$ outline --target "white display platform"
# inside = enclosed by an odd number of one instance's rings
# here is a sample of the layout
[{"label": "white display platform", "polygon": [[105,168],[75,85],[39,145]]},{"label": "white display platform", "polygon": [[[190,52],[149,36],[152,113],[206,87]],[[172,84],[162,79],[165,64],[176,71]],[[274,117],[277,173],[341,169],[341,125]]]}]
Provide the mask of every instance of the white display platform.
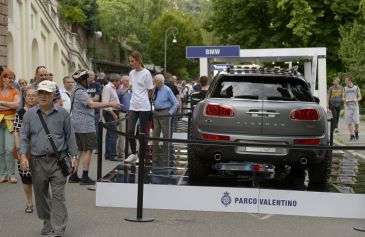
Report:
[{"label": "white display platform", "polygon": [[[153,209],[187,210],[200,211],[233,212],[239,212],[272,214],[310,216],[348,218],[354,218],[365,219],[365,195],[298,191],[277,190],[246,188],[236,188],[195,186],[159,185],[147,184],[144,187],[144,208]],[[137,184],[111,183],[97,182],[96,189],[96,206],[135,208],[137,207]]]}]

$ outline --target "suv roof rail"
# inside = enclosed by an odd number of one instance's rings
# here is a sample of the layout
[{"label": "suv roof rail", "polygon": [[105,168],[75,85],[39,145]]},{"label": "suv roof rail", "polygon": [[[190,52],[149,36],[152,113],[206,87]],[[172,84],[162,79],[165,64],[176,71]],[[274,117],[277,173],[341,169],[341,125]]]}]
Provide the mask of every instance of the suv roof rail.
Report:
[{"label": "suv roof rail", "polygon": [[301,76],[301,75],[296,69],[276,68],[278,67],[273,68],[267,67],[263,67],[256,65],[249,66],[245,65],[244,66],[238,65],[239,66],[228,67],[226,71],[227,73],[232,74],[246,74],[250,73],[265,74],[275,74],[279,75],[296,76]]}]

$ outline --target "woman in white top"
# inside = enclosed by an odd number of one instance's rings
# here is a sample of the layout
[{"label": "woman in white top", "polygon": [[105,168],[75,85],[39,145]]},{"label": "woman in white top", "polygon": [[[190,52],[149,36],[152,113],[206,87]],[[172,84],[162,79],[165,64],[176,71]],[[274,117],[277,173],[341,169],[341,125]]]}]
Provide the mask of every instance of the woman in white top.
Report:
[{"label": "woman in white top", "polygon": [[[128,114],[128,124],[127,133],[134,134],[135,130],[135,126],[138,118],[140,122],[140,133],[146,134],[147,130],[148,121],[150,116],[151,108],[150,99],[152,96],[153,88],[154,88],[152,76],[150,72],[146,69],[144,67],[142,60],[142,56],[139,52],[135,51],[130,53],[128,58],[130,66],[133,70],[129,74],[129,79],[130,87],[132,91],[132,95],[130,103],[130,108]],[[124,162],[135,162],[138,160],[138,156],[136,154],[136,143],[135,139],[129,139],[132,154]]]}]

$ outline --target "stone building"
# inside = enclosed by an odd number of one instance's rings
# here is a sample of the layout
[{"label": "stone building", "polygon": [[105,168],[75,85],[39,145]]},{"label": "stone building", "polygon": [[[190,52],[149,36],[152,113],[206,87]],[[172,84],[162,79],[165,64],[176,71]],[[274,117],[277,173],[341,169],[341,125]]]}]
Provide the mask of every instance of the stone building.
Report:
[{"label": "stone building", "polygon": [[0,0],[0,66],[1,66],[5,67],[7,64],[7,39],[8,31],[7,27],[8,21],[8,9],[7,4],[8,0]]},{"label": "stone building", "polygon": [[[90,63],[86,55],[86,46],[82,47],[79,42],[77,34],[73,33],[66,29],[60,22],[57,13],[57,0],[0,0],[0,64],[8,67],[14,70],[18,78],[24,78],[29,81],[34,75],[36,66],[46,66],[48,70],[54,74],[54,79],[58,85],[62,85],[62,77],[69,75],[78,68],[83,67],[90,68]],[[6,30],[6,23],[9,25]]]}]

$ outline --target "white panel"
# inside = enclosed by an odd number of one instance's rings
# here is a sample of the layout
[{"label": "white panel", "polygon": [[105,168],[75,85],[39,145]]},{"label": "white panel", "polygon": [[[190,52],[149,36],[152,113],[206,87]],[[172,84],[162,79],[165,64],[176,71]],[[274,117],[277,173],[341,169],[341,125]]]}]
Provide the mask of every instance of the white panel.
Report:
[{"label": "white panel", "polygon": [[[291,215],[350,218],[358,218],[365,219],[365,195],[353,194],[328,193],[279,190],[215,187],[191,186],[161,185],[153,185],[149,184],[144,186],[144,208],[157,209],[185,210],[204,211],[231,212],[240,212],[274,214]],[[105,183],[97,182],[96,205],[97,206],[136,208],[137,202],[137,184],[109,183]]]},{"label": "white panel", "polygon": [[209,75],[208,72],[209,74],[208,69],[208,58],[201,58],[199,59],[200,61],[200,76],[207,76]]},{"label": "white panel", "polygon": [[318,92],[321,106],[326,109],[327,107],[327,75],[326,62],[326,58],[318,58]]},{"label": "white panel", "polygon": [[[311,61],[307,61],[305,62],[304,63],[304,76],[307,82],[310,83],[315,80],[312,77],[312,63]],[[315,88],[311,88],[311,92],[314,93]]]},{"label": "white panel", "polygon": [[273,205],[260,205],[260,213],[275,214],[291,215],[314,216],[349,218],[365,218],[365,195],[353,194],[328,193],[324,192],[306,192],[294,191],[272,190],[261,190],[260,194],[260,198],[263,199],[295,200],[298,204],[294,207],[284,207]]}]

